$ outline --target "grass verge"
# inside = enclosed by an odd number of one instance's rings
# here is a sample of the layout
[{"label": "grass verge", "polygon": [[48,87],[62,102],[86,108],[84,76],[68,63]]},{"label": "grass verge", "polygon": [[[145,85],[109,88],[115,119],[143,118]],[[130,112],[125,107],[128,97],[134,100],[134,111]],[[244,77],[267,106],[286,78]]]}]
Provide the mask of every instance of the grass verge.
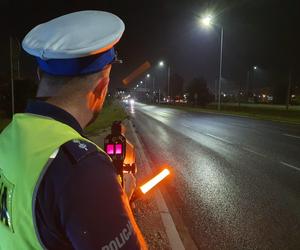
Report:
[{"label": "grass verge", "polygon": [[[105,129],[111,126],[112,122],[116,120],[123,120],[127,118],[127,114],[126,113],[120,104],[116,103],[114,103],[104,107],[100,113],[99,116],[95,122],[85,129],[85,131],[89,134],[93,134]],[[7,126],[10,121],[10,119],[6,118],[2,118],[0,115],[0,132]]]},{"label": "grass verge", "polygon": [[221,111],[218,111],[214,105],[211,105],[205,108],[196,107],[180,106],[167,105],[167,107],[178,109],[195,112],[203,112],[224,114],[247,117],[264,120],[267,120],[279,122],[283,122],[296,124],[300,124],[300,110],[297,109],[285,110],[285,108],[280,108],[257,106],[249,106],[251,105],[237,107],[237,105],[223,105]]},{"label": "grass verge", "polygon": [[119,103],[115,102],[109,105],[108,105],[103,108],[95,122],[89,126],[84,130],[89,134],[93,134],[98,133],[107,128],[110,127],[114,120],[123,120],[127,118],[127,115],[125,111]]}]

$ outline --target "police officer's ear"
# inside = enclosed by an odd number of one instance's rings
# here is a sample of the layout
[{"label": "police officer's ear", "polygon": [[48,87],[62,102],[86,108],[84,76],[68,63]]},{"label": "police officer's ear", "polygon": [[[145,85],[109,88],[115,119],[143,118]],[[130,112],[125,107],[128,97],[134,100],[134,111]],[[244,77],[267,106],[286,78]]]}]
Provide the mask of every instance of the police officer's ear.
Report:
[{"label": "police officer's ear", "polygon": [[101,73],[101,75],[99,79],[98,78],[96,84],[89,92],[87,96],[88,106],[89,110],[93,111],[91,112],[96,112],[100,111],[104,103],[108,88],[109,80],[110,80],[109,75],[111,68],[111,66],[107,66]]}]

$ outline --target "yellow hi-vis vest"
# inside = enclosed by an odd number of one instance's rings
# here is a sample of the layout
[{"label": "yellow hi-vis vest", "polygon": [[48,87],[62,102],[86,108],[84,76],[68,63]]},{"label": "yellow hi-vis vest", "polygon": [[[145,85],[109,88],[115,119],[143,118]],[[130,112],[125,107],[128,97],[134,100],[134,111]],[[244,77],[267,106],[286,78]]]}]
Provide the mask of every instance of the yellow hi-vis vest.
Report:
[{"label": "yellow hi-vis vest", "polygon": [[53,156],[60,146],[70,140],[76,139],[89,141],[82,137],[79,133],[69,126],[47,117],[30,114],[16,114],[13,118],[13,120],[4,131],[0,134],[0,250],[24,250],[43,249],[44,247],[41,242],[37,231],[34,213],[36,197],[39,185],[47,169],[54,157]]}]

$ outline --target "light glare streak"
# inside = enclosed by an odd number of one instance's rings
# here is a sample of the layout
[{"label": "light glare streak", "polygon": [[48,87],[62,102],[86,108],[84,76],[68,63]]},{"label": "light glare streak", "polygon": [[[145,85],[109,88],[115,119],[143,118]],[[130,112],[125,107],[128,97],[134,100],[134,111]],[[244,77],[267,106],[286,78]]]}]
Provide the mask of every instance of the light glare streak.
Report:
[{"label": "light glare streak", "polygon": [[140,187],[141,191],[145,194],[146,193],[160,182],[167,176],[171,173],[170,172],[168,169],[165,169],[153,178]]}]

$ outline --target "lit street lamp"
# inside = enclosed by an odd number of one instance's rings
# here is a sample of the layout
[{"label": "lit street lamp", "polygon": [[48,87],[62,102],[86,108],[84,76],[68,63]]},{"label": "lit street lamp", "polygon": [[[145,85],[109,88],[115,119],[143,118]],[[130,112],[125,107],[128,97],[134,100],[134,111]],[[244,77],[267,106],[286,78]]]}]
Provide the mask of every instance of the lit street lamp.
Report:
[{"label": "lit street lamp", "polygon": [[[256,66],[251,66],[249,70],[247,72],[247,80],[246,84],[247,82],[246,91],[249,96],[250,90],[250,84],[253,88],[252,84],[253,86],[253,82],[255,79],[255,71],[258,71],[259,69],[259,67],[255,65]],[[251,81],[250,80],[251,77]],[[251,82],[251,84],[249,83]]]},{"label": "lit street lamp", "polygon": [[213,17],[210,15],[206,15],[208,16],[204,16],[201,20],[202,25],[208,27],[212,25]]},{"label": "lit street lamp", "polygon": [[164,62],[162,61],[160,61],[159,64],[160,67],[163,67],[164,66]]},{"label": "lit street lamp", "polygon": [[211,14],[205,16],[200,20],[203,27],[209,28],[212,26],[217,26],[221,31],[220,38],[221,36],[220,43],[220,55],[219,72],[219,77],[218,96],[218,110],[222,109],[221,108],[221,90],[222,72],[223,54],[223,45],[224,31],[223,27],[214,23],[214,18]]},{"label": "lit street lamp", "polygon": [[145,81],[145,87],[147,90],[147,83],[148,83],[150,79],[150,75],[149,72],[146,76]]},{"label": "lit street lamp", "polygon": [[[170,64],[168,64],[168,67],[167,71],[168,69],[167,74],[167,90],[168,88],[167,93],[169,98],[170,94]],[[165,63],[162,61],[159,62],[159,67],[164,67]]]}]

